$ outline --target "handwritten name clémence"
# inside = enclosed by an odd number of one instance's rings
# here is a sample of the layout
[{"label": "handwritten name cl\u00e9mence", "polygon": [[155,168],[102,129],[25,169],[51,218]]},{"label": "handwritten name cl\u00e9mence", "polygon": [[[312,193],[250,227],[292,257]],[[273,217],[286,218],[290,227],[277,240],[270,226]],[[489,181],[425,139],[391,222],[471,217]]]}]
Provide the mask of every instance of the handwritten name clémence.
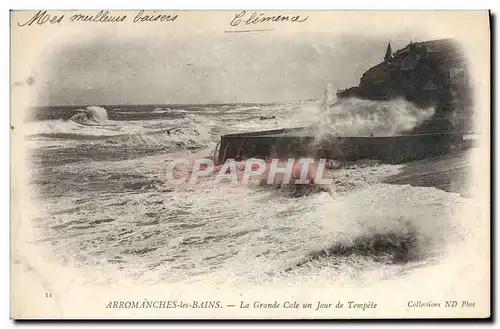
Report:
[{"label": "handwritten name cl\u00e9mence", "polygon": [[230,25],[234,27],[241,25],[249,25],[267,23],[280,23],[285,22],[298,23],[302,23],[308,20],[309,18],[308,16],[292,15],[280,15],[282,14],[274,15],[268,15],[261,13],[254,12],[249,15],[245,10],[244,10],[234,15],[236,16],[230,21]]},{"label": "handwritten name cl\u00e9mence", "polygon": [[118,14],[107,11],[101,11],[94,13],[77,13],[70,15],[65,14],[59,15],[51,15],[45,10],[40,10],[26,21],[17,23],[18,26],[22,27],[26,27],[34,25],[57,24],[60,24],[64,22],[77,23],[87,22],[92,23],[121,23],[129,20],[129,15],[132,23],[164,22],[174,22],[179,17],[178,14],[171,14],[159,13],[155,11],[149,12],[142,10],[136,12],[132,15],[126,14]]}]

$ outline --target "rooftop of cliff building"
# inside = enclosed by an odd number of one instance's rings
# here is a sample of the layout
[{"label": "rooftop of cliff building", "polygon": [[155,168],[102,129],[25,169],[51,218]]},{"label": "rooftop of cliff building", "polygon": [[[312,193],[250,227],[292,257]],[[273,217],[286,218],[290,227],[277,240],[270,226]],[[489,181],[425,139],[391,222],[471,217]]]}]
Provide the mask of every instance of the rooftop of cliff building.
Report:
[{"label": "rooftop of cliff building", "polygon": [[391,43],[389,42],[384,56],[383,61],[367,70],[361,77],[361,84],[370,83],[377,81],[386,81],[390,80],[391,72],[398,71],[410,71],[418,69],[419,61],[433,61],[439,65],[444,66],[446,70],[451,69],[464,69],[463,56],[458,46],[453,39],[438,39],[434,40],[419,42],[411,42],[405,47],[392,53]]}]

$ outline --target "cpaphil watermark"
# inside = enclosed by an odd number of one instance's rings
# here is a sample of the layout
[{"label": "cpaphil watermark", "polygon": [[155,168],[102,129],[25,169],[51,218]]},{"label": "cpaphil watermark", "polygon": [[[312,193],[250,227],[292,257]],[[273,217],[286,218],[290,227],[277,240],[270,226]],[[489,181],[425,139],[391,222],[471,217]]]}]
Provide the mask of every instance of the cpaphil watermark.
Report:
[{"label": "cpaphil watermark", "polygon": [[318,159],[304,158],[296,160],[292,158],[287,160],[277,159],[265,160],[253,158],[243,161],[237,161],[234,159],[228,159],[224,164],[216,166],[212,159],[199,159],[191,160],[182,158],[178,158],[171,161],[168,165],[166,172],[166,177],[168,181],[176,185],[185,184],[196,184],[205,179],[212,179],[214,183],[229,183],[235,185],[244,185],[252,183],[266,184],[299,185],[331,185],[333,180],[326,176],[328,159]]}]

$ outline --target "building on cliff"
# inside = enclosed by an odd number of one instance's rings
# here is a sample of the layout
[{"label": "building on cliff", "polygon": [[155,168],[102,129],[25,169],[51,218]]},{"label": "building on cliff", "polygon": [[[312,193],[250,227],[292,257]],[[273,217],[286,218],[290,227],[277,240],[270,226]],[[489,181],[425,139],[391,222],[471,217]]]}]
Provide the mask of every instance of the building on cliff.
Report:
[{"label": "building on cliff", "polygon": [[472,106],[471,93],[466,63],[459,46],[451,38],[421,42],[411,43],[394,53],[389,42],[383,61],[377,65],[371,68],[362,75],[359,86],[346,89],[338,92],[338,98],[354,97],[375,100],[389,100],[399,98],[403,98],[422,108],[435,107],[435,114],[433,118],[416,129],[417,133],[428,132],[456,131],[471,130]]}]

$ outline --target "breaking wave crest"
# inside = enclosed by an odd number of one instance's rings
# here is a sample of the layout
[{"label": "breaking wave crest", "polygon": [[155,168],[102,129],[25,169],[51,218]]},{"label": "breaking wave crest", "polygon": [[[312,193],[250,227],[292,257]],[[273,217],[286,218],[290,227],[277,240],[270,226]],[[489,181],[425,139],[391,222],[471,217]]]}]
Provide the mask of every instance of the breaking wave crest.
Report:
[{"label": "breaking wave crest", "polygon": [[80,110],[79,109],[80,113],[73,115],[70,120],[83,125],[96,125],[109,124],[109,120],[107,111],[103,108],[98,106],[89,106],[84,110]]}]

